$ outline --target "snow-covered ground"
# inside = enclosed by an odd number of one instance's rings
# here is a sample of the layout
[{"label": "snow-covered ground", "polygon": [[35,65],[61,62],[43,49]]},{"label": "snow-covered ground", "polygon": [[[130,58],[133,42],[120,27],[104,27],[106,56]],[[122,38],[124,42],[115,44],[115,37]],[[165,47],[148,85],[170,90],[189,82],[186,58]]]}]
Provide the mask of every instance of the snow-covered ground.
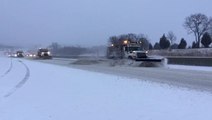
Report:
[{"label": "snow-covered ground", "polygon": [[144,81],[99,73],[48,64],[32,61],[6,58],[0,57],[0,120],[201,120],[212,120],[212,94],[205,92],[195,91],[187,89],[179,88],[162,84],[158,84]]},{"label": "snow-covered ground", "polygon": [[185,70],[189,70],[202,71],[212,72],[212,67],[202,66],[196,66],[182,65],[167,65],[168,68],[174,69]]}]

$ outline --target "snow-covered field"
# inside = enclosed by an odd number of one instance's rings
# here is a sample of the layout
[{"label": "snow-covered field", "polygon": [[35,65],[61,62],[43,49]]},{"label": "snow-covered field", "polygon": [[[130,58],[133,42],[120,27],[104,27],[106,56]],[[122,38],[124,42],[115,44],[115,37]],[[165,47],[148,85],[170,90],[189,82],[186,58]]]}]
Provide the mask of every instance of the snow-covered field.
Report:
[{"label": "snow-covered field", "polygon": [[104,74],[59,66],[21,59],[13,59],[1,57],[0,58],[0,120],[212,120],[212,95],[211,93],[189,90],[190,89],[179,88],[162,84],[158,84],[139,80]]}]

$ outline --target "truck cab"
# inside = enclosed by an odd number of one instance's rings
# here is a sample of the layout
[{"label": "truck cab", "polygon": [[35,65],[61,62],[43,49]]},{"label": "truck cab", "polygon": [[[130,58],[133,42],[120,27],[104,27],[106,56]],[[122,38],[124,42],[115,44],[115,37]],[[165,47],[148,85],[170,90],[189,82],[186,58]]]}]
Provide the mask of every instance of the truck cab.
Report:
[{"label": "truck cab", "polygon": [[123,47],[125,55],[128,59],[139,60],[137,59],[147,58],[147,55],[148,51],[142,49],[142,47],[141,47],[137,44],[128,44]]},{"label": "truck cab", "polygon": [[37,53],[37,57],[39,58],[46,59],[51,59],[52,58],[51,54],[49,50],[45,48],[40,48]]},{"label": "truck cab", "polygon": [[23,51],[17,51],[16,54],[17,57],[24,57]]}]

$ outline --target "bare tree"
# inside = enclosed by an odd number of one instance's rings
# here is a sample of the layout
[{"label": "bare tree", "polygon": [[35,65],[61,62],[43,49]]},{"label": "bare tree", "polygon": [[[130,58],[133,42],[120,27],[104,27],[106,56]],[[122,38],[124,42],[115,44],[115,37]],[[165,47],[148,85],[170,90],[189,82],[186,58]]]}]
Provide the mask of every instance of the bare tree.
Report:
[{"label": "bare tree", "polygon": [[187,30],[189,34],[194,33],[196,42],[197,43],[197,47],[200,47],[200,41],[203,34],[210,29],[211,29],[212,25],[212,18],[208,18],[206,15],[199,13],[195,14],[193,14],[187,17],[186,17],[184,25],[185,29],[187,29]]},{"label": "bare tree", "polygon": [[173,32],[171,31],[169,31],[167,35],[167,39],[170,40],[171,44],[172,45],[173,45],[177,38]]}]

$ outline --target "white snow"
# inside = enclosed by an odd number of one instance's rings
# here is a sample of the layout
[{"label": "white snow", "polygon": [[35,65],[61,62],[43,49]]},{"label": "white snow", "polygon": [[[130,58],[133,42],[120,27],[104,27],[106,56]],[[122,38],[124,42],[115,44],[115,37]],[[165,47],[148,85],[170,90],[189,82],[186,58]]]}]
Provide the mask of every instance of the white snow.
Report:
[{"label": "white snow", "polygon": [[202,71],[212,72],[212,67],[206,66],[196,66],[182,65],[168,65],[168,68],[174,69],[185,70],[189,70]]},{"label": "white snow", "polygon": [[[212,120],[212,94],[205,92],[196,91],[165,85],[142,81],[140,80],[125,78],[119,76],[115,76],[92,72],[75,69],[25,60],[20,60],[25,64],[26,64],[30,71],[30,75],[26,82],[20,87],[14,90],[15,86],[22,81],[27,71],[26,67],[16,59],[12,60],[13,65],[12,69],[8,74],[3,77],[0,77],[0,120],[198,120],[202,119],[207,120]],[[0,64],[5,64],[2,69],[0,74],[3,74],[5,69],[6,71],[10,65],[10,58],[0,58]],[[13,90],[13,92],[9,97],[4,96]]]}]

